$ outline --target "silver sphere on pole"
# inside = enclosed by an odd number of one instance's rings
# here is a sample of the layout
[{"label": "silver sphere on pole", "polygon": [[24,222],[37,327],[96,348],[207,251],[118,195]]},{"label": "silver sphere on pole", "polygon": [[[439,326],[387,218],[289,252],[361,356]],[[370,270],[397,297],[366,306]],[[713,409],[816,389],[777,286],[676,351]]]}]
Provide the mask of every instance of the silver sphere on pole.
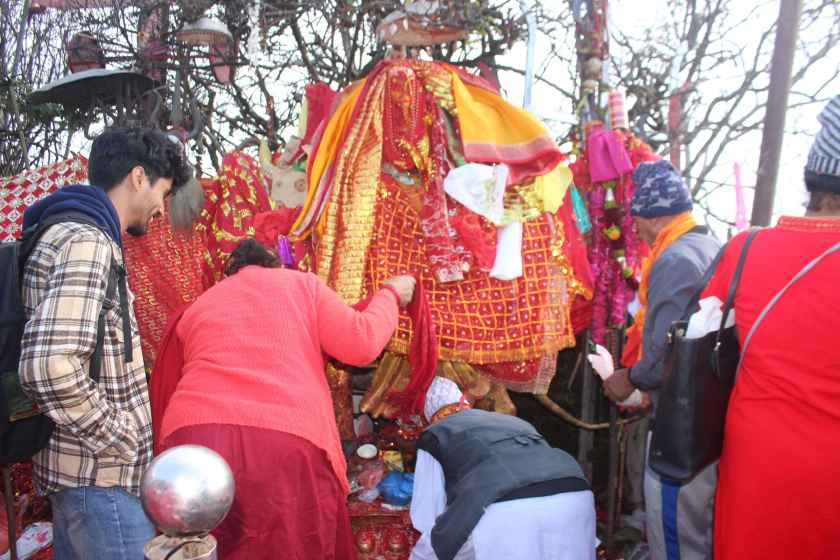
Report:
[{"label": "silver sphere on pole", "polygon": [[183,445],[169,449],[154,459],[142,477],[140,490],[142,506],[150,520],[165,534],[172,537],[186,537],[207,534],[221,522],[228,513],[234,498],[235,486],[232,470],[222,456],[210,449],[197,445]]}]

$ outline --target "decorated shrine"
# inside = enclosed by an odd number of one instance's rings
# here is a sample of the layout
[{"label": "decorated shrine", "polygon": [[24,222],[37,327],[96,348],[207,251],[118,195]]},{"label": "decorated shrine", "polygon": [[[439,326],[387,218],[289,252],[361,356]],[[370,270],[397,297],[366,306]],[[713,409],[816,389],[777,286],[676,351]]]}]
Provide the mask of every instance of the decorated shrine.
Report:
[{"label": "decorated shrine", "polygon": [[[308,161],[308,193],[304,207],[290,234],[297,239],[310,239],[314,249],[314,270],[348,302],[359,301],[395,274],[417,274],[426,291],[436,340],[439,372],[460,379],[479,399],[491,394],[500,408],[509,407],[504,390],[544,393],[554,373],[556,352],[574,343],[569,301],[577,294],[588,295],[588,274],[577,272],[571,263],[582,256],[580,237],[566,232],[574,226],[566,201],[571,176],[562,154],[546,131],[531,115],[503,101],[489,83],[450,66],[417,60],[397,59],[383,62],[365,80],[342,93],[333,115],[325,122]],[[407,358],[414,330],[410,317],[402,316],[398,332],[381,361],[362,406],[363,411],[394,418],[400,413],[386,396],[407,386],[410,369]]]},{"label": "decorated shrine", "polygon": [[[417,60],[398,59],[381,62],[367,79],[338,94],[331,103],[323,102],[327,89],[311,86],[306,110],[309,134],[297,143],[309,150],[290,148],[283,154],[263,153],[259,160],[238,151],[225,155],[219,175],[201,180],[204,204],[190,232],[177,231],[167,220],[156,220],[146,237],[125,239],[125,254],[146,363],[153,365],[168,316],[221,279],[225,258],[241,239],[254,236],[278,250],[286,265],[318,273],[351,304],[363,299],[393,274],[416,274],[425,290],[430,320],[421,326],[437,363],[424,374],[451,377],[485,408],[514,413],[507,389],[544,393],[555,371],[557,351],[575,344],[571,300],[592,297],[584,244],[577,227],[569,189],[572,173],[548,132],[529,114],[505,102],[489,84],[452,66]],[[337,423],[353,451],[366,442],[393,456],[380,473],[411,470],[412,445],[419,431],[412,401],[393,398],[411,384],[421,392],[423,380],[413,379],[412,342],[417,335],[416,318],[405,315],[386,353],[372,366],[372,382],[353,411],[350,369],[332,362],[325,372],[333,392]],[[416,538],[405,506],[389,506],[382,496],[370,501],[361,500],[351,495],[350,511],[360,553],[404,559]],[[23,208],[64,185],[86,181],[85,158],[79,157],[2,181],[4,232],[8,239],[18,235]],[[376,421],[376,429],[359,429],[359,412],[395,421]],[[353,481],[372,468],[368,460],[350,460]]]},{"label": "decorated shrine", "polygon": [[[216,174],[200,178],[201,203],[191,226],[185,230],[173,227],[169,220],[155,220],[147,236],[125,239],[125,255],[147,367],[155,362],[168,317],[222,279],[226,257],[243,240],[252,236],[275,250],[284,266],[317,274],[349,304],[361,303],[394,275],[415,275],[420,287],[419,303],[401,311],[398,330],[379,359],[362,370],[331,361],[324,372],[332,392],[336,421],[346,448],[351,485],[350,513],[360,559],[405,559],[418,536],[408,515],[415,443],[423,428],[418,404],[433,375],[451,378],[480,409],[517,414],[508,391],[545,396],[557,369],[558,352],[576,345],[576,335],[591,327],[593,341],[604,344],[610,330],[623,327],[644,251],[635,236],[629,212],[634,166],[654,157],[649,147],[628,131],[620,94],[611,95],[609,120],[587,119],[575,134],[571,158],[562,152],[553,135],[535,116],[503,99],[497,84],[457,66],[419,58],[397,48],[362,79],[337,92],[319,82],[306,86],[298,137],[290,138],[282,152],[272,152],[263,140],[258,155],[237,151],[226,153]],[[7,241],[18,235],[24,208],[64,185],[86,181],[86,159],[79,154],[66,161],[0,181],[0,232]],[[383,37],[396,46],[432,44],[465,34],[464,30],[400,24],[398,13],[379,28]],[[188,134],[179,120],[174,130],[183,141],[200,130],[197,114]],[[25,465],[16,472],[25,481]],[[28,500],[26,489],[16,500]]]}]

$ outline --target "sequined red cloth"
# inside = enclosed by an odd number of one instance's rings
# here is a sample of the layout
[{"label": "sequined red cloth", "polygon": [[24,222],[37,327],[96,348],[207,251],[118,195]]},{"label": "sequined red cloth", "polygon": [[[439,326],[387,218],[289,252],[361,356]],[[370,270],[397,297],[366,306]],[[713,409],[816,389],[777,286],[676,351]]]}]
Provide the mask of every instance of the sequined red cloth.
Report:
[{"label": "sequined red cloth", "polygon": [[[575,343],[568,316],[568,287],[562,265],[552,251],[563,238],[562,227],[554,227],[546,216],[525,223],[522,251],[524,276],[513,281],[499,281],[476,269],[468,271],[461,282],[443,283],[435,282],[425,257],[421,215],[413,207],[411,190],[383,173],[380,183],[374,233],[370,242],[364,281],[366,293],[371,293],[392,275],[418,272],[427,292],[440,347],[439,358],[477,364],[539,360],[543,357]],[[403,312],[391,350],[406,354],[411,333],[411,322]],[[537,371],[527,368],[520,379],[503,380],[524,382]]]},{"label": "sequined red cloth", "polygon": [[70,159],[51,165],[24,172],[16,176],[0,178],[0,242],[12,241],[19,236],[23,217],[24,210],[31,204],[64,186],[77,183],[85,182],[87,178],[87,159],[79,154]]},{"label": "sequined red cloth", "polygon": [[155,220],[146,236],[136,238],[126,237],[124,243],[130,286],[136,297],[135,307],[145,359],[148,366],[154,363],[168,318],[174,310],[195,299],[205,290],[222,278],[225,261],[232,250],[244,239],[254,234],[254,216],[271,208],[259,166],[253,158],[239,152],[232,152],[223,158],[222,169],[218,177],[201,181],[205,191],[205,205],[191,235],[174,232],[167,220]]},{"label": "sequined red cloth", "polygon": [[271,210],[273,206],[269,198],[260,166],[254,159],[241,152],[234,151],[224,157],[219,175],[215,179],[202,181],[205,192],[205,206],[195,226],[195,231],[203,237],[206,251],[203,256],[202,269],[204,288],[210,287],[222,278],[225,261],[230,254],[243,239],[254,236],[254,218],[257,214]]},{"label": "sequined red cloth", "polygon": [[141,341],[145,362],[150,367],[154,363],[162,340],[167,319],[176,309],[198,297],[203,290],[201,267],[204,247],[200,236],[174,232],[167,219],[156,219],[151,225],[147,234],[141,237],[124,236],[124,253],[130,287],[135,297],[135,313],[140,331]]}]

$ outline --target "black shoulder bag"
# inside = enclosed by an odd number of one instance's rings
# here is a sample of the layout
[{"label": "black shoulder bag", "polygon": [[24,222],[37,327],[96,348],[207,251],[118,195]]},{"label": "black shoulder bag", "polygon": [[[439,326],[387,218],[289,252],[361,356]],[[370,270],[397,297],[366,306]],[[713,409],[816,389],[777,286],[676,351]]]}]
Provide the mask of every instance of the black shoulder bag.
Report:
[{"label": "black shoulder bag", "polygon": [[681,482],[688,481],[721,456],[727,407],[737,373],[754,333],[772,308],[789,288],[813,268],[825,257],[840,250],[840,243],[835,244],[804,266],[766,305],[746,335],[743,349],[739,348],[735,327],[724,328],[733,303],[749,245],[759,230],[749,233],[742,249],[728,292],[719,329],[699,338],[685,339],[688,317],[694,312],[700,295],[713,274],[726,247],[721,250],[709,268],[696,295],[691,301],[683,317],[672,325],[669,335],[670,345],[651,443],[649,461],[650,467],[662,477]]},{"label": "black shoulder bag", "polygon": [[685,338],[689,318],[695,312],[700,296],[714,273],[726,249],[725,245],[713,260],[679,321],[673,322],[668,335],[669,345],[650,446],[649,466],[663,478],[679,481],[687,481],[720,457],[726,411],[740,357],[740,349],[734,325],[725,329],[726,321],[733,306],[735,294],[749,246],[759,230],[755,229],[747,235],[728,290],[719,329],[698,338]]}]

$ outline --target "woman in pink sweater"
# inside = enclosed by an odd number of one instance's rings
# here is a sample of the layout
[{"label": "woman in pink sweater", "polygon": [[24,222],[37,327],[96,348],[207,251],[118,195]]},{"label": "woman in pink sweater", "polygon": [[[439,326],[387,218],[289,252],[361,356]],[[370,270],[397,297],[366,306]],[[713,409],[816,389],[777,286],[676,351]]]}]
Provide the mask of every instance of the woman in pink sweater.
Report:
[{"label": "woman in pink sweater", "polygon": [[324,354],[354,366],[372,362],[384,348],[397,326],[398,306],[409,303],[415,286],[412,276],[395,277],[371,298],[363,312],[352,309],[315,275],[282,269],[275,255],[254,240],[246,240],[231,254],[226,271],[227,278],[204,293],[170,324],[151,382],[153,414],[163,419],[155,427],[158,449],[185,444],[200,444],[218,451],[230,464],[236,481],[236,497],[229,515],[213,533],[218,540],[221,559],[337,559],[356,558],[345,502],[349,487],[329,390],[324,373]]}]

